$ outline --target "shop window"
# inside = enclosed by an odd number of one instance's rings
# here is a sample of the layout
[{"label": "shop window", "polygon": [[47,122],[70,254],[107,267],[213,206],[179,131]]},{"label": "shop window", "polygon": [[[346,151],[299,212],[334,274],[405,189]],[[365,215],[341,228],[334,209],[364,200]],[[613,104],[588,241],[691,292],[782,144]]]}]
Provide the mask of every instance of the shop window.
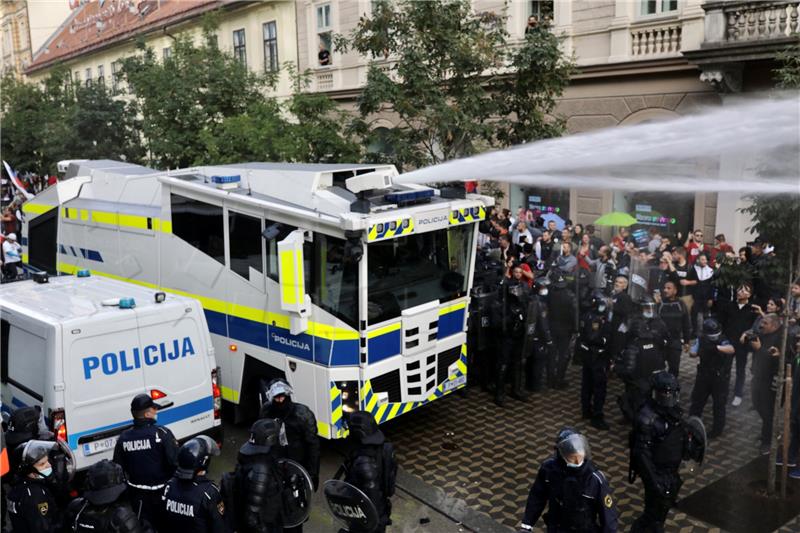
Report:
[{"label": "shop window", "polygon": [[524,195],[525,207],[532,212],[536,217],[544,214],[555,214],[565,220],[570,218],[569,210],[570,194],[570,189],[554,188],[523,188],[522,191]]},{"label": "shop window", "polygon": [[173,194],[171,195],[172,229],[173,234],[185,241],[192,246],[224,265],[225,261],[224,252],[224,236],[223,213],[222,207]]},{"label": "shop window", "polygon": [[248,281],[255,281],[259,274],[263,275],[263,244],[261,219],[254,217],[234,212],[229,212],[229,222],[228,233],[229,239],[230,269]]},{"label": "shop window", "polygon": [[659,192],[635,192],[631,193],[617,193],[615,200],[614,210],[627,212],[637,219],[638,223],[631,227],[631,230],[657,228],[662,234],[672,236],[679,232],[685,237],[693,229],[694,219],[694,193],[676,193],[666,194]]}]

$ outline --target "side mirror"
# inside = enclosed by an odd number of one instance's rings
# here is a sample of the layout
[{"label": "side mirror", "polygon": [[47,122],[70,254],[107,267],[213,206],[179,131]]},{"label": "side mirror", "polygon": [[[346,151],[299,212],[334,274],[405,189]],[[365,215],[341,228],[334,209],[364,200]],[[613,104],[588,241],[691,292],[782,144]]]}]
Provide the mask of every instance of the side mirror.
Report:
[{"label": "side mirror", "polygon": [[305,241],[305,232],[299,229],[293,231],[285,238],[278,242],[278,260],[281,309],[290,313],[290,334],[295,335],[302,333],[308,329],[308,319],[311,309],[310,297],[305,293],[304,276],[304,262],[303,245]]}]

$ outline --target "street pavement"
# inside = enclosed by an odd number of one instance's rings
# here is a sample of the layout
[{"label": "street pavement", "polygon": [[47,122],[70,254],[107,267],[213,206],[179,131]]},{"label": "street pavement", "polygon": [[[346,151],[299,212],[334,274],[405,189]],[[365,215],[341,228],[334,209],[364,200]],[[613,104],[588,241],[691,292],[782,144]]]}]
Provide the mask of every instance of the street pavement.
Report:
[{"label": "street pavement", "polygon": [[[402,481],[407,479],[406,474],[401,474],[398,489],[393,499],[392,525],[387,529],[388,533],[458,533],[468,530],[463,526],[412,496],[402,488]],[[237,451],[249,437],[249,426],[245,424],[236,425],[231,423],[224,423],[225,436],[221,455],[213,459],[209,471],[209,478],[218,481],[224,472],[235,470]],[[310,520],[304,526],[304,533],[325,533],[336,532],[338,528],[328,510],[320,489],[314,496]],[[321,481],[332,478],[341,463],[340,444],[322,440],[321,468],[320,477]]]}]

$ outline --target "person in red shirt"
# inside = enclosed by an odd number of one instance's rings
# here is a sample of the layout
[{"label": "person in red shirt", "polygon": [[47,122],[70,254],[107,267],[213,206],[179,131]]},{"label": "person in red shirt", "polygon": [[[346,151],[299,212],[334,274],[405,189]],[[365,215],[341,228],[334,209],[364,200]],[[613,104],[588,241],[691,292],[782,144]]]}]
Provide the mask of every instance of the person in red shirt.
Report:
[{"label": "person in red shirt", "polygon": [[707,244],[703,243],[703,230],[697,229],[689,235],[685,244],[685,248],[687,252],[687,259],[690,266],[693,266],[697,258],[701,253],[705,253],[706,255],[710,255],[711,249]]},{"label": "person in red shirt", "polygon": [[630,235],[628,229],[624,227],[620,227],[617,235],[613,237],[612,242],[612,248],[616,249],[618,253],[624,251],[625,247],[625,243],[628,239]]},{"label": "person in red shirt", "polygon": [[715,245],[711,251],[710,262],[713,266],[716,262],[716,258],[719,254],[719,256],[724,257],[726,253],[731,252],[735,252],[732,246],[726,242],[726,238],[724,234],[719,234],[715,236]]}]

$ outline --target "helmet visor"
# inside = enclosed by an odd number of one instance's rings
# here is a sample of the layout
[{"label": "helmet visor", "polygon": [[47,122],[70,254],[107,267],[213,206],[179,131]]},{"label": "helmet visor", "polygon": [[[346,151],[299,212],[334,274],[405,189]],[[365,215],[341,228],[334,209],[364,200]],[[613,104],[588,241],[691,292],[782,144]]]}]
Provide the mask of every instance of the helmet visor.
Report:
[{"label": "helmet visor", "polygon": [[219,447],[217,443],[210,437],[206,435],[198,435],[197,439],[203,442],[207,451],[208,455],[213,456],[219,456],[221,452]]},{"label": "helmet visor", "polygon": [[559,454],[565,461],[569,463],[578,464],[590,458],[590,451],[588,442],[584,436],[574,432],[557,443],[556,447]]},{"label": "helmet visor", "polygon": [[58,443],[54,441],[30,440],[24,446],[22,457],[23,463],[33,465],[58,447]]}]

